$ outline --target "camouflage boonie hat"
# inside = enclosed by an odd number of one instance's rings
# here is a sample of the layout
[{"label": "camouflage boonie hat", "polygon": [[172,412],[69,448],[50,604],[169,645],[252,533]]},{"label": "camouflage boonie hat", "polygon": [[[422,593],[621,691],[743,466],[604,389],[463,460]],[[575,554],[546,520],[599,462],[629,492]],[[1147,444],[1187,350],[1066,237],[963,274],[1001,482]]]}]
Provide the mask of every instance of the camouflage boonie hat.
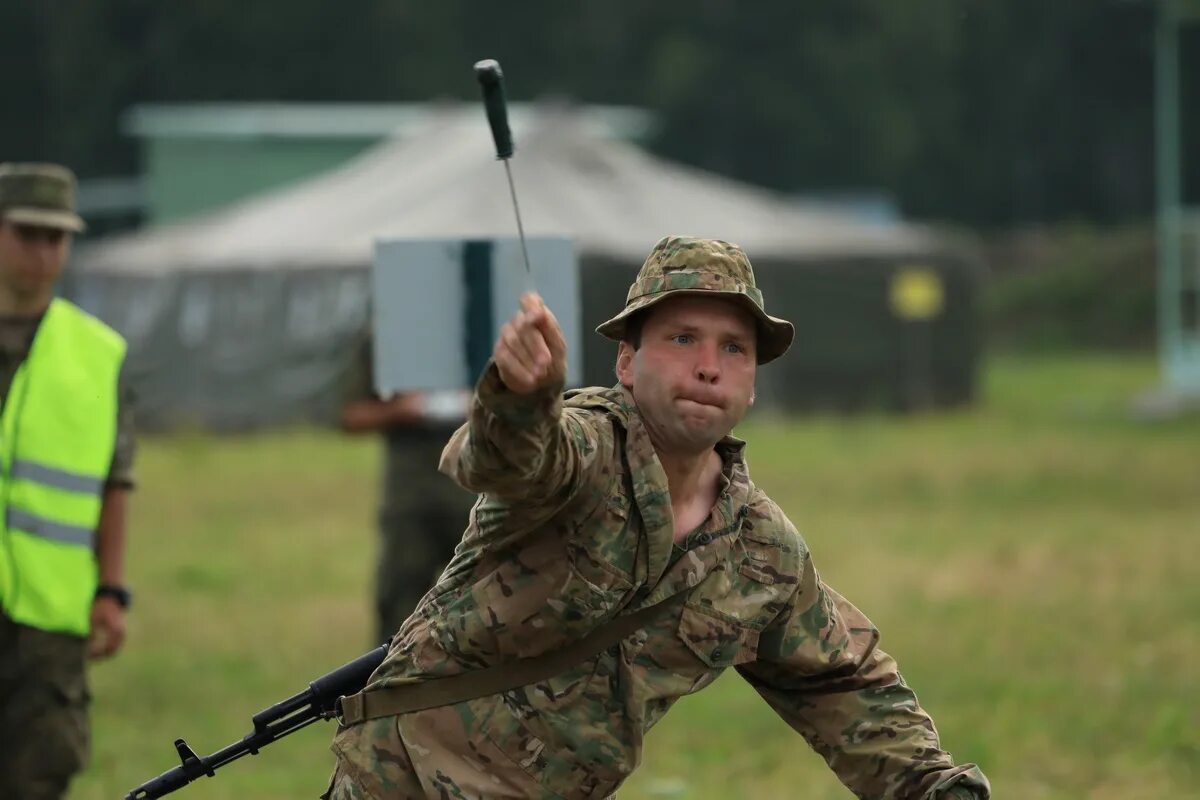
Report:
[{"label": "camouflage boonie hat", "polygon": [[683,295],[719,296],[739,303],[754,316],[758,326],[757,359],[759,364],[771,361],[787,351],[794,337],[794,327],[789,321],[767,315],[761,291],[757,287],[749,259],[739,246],[721,240],[668,236],[658,242],[644,263],[629,290],[624,310],[595,329],[598,333],[616,341],[623,340],[628,320],[634,315],[669,297]]},{"label": "camouflage boonie hat", "polygon": [[75,209],[76,178],[70,170],[60,165],[39,163],[0,163],[0,217],[14,223],[61,229],[77,233],[85,230],[86,225]]}]

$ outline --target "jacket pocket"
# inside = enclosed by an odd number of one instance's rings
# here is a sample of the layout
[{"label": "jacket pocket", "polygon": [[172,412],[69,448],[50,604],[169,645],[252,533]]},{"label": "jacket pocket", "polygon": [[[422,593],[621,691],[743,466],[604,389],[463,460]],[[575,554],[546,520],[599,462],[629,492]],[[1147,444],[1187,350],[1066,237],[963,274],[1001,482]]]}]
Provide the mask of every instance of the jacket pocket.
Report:
[{"label": "jacket pocket", "polygon": [[477,577],[473,583],[436,598],[436,606],[440,619],[436,628],[445,648],[467,665],[480,666],[508,659],[534,657],[577,640],[614,615],[631,589],[631,582],[583,548],[569,546],[561,536],[545,535],[495,559],[490,569]]},{"label": "jacket pocket", "polygon": [[753,660],[756,656],[759,634],[758,630],[710,608],[703,608],[688,604],[683,608],[678,629],[678,636],[691,652],[707,666],[716,669],[722,669]]},{"label": "jacket pocket", "polygon": [[[472,712],[484,704],[492,706],[492,713],[479,715],[483,734],[487,741],[509,764],[493,763],[490,768],[501,771],[514,768],[537,785],[540,795],[564,800],[599,800],[610,797],[622,783],[625,775],[604,764],[603,759],[587,758],[575,748],[544,740],[532,731],[525,718],[536,713],[524,704],[518,691],[477,701],[472,707]],[[590,732],[593,741],[603,741],[607,735],[604,725],[593,722]]]}]

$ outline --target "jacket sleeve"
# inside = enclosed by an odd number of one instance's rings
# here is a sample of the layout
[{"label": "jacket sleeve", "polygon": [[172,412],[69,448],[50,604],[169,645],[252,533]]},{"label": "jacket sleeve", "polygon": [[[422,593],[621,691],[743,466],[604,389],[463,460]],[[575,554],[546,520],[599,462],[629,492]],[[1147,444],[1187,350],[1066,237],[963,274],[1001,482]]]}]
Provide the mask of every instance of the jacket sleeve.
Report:
[{"label": "jacket sleeve", "polygon": [[596,429],[605,422],[603,416],[578,409],[563,409],[561,386],[528,395],[515,394],[505,387],[491,361],[476,387],[467,423],[456,431],[443,451],[439,469],[469,491],[489,494],[506,502],[534,498],[544,507],[561,506],[590,478],[597,477],[602,468],[601,451],[612,451],[614,437]]},{"label": "jacket sleeve", "polygon": [[770,706],[824,758],[839,779],[860,798],[894,798],[898,800],[944,800],[950,798],[991,798],[988,780],[974,764],[955,766],[950,754],[941,749],[935,726],[897,670],[896,662],[878,647],[879,632],[859,610],[822,582],[806,550],[802,550],[801,580],[784,611],[761,635],[757,660],[738,669]]}]

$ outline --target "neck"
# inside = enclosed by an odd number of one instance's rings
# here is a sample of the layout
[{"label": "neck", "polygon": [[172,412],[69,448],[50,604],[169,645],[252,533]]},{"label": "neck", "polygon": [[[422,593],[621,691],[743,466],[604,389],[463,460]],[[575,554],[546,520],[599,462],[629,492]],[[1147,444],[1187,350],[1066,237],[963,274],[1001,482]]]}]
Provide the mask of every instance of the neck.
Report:
[{"label": "neck", "polygon": [[667,477],[668,487],[673,504],[685,502],[697,496],[705,493],[711,483],[714,464],[719,465],[719,457],[713,449],[691,454],[681,454],[667,452],[655,446],[656,453]]},{"label": "neck", "polygon": [[7,316],[23,316],[34,317],[43,314],[52,300],[53,294],[51,289],[47,289],[43,292],[24,294],[18,294],[13,292],[6,287],[0,286],[0,315]]}]

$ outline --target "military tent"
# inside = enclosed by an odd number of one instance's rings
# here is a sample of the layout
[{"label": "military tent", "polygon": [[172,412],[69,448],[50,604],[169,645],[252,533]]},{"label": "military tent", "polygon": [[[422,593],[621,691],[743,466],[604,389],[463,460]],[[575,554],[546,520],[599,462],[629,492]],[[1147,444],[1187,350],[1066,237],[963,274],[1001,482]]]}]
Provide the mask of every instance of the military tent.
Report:
[{"label": "military tent", "polygon": [[[515,235],[515,218],[503,167],[497,163],[482,109],[452,106],[432,115],[422,130],[386,141],[341,167],[190,220],[101,240],[79,249],[65,291],[120,331],[130,340],[129,372],[146,425],[157,427],[184,422],[219,428],[245,428],[300,419],[332,419],[355,340],[368,320],[369,288],[373,244],[378,238],[483,238]],[[568,107],[547,107],[514,130],[518,150],[511,163],[527,235],[569,235],[580,260],[584,327],[589,330],[623,304],[625,291],[646,253],[664,234],[679,233],[727,239],[743,245],[754,263],[770,311],[797,323],[797,344],[787,358],[760,373],[759,407],[787,410],[816,406],[963,402],[971,397],[978,348],[974,323],[977,267],[959,240],[911,224],[869,224],[844,213],[798,204],[773,193],[654,157],[634,145],[602,136]],[[895,312],[896,275],[915,271],[933,277],[934,313],[916,321]],[[612,383],[613,344],[591,335],[583,351],[585,383]]]}]

